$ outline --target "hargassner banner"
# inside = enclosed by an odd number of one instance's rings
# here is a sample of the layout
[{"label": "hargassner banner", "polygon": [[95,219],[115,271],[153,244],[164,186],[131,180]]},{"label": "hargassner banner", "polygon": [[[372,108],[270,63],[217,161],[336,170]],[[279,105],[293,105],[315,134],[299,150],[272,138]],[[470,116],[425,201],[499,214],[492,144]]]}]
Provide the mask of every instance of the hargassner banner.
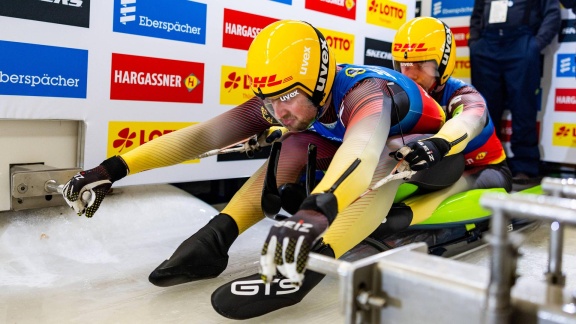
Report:
[{"label": "hargassner banner", "polygon": [[172,0],[168,1],[146,0],[114,0],[114,18],[113,31],[118,32],[188,42],[201,44],[205,44],[206,40],[206,19],[207,5],[201,3],[185,0]]},{"label": "hargassner banner", "polygon": [[56,97],[86,98],[88,51],[84,50],[4,41],[0,41],[0,94],[7,95],[35,96]]}]

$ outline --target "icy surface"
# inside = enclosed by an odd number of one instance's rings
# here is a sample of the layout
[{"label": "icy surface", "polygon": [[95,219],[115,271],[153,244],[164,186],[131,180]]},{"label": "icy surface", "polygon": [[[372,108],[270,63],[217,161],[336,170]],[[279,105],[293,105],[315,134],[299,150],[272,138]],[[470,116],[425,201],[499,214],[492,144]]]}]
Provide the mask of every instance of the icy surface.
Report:
[{"label": "icy surface", "polygon": [[[210,303],[210,295],[215,289],[231,280],[257,272],[258,255],[271,222],[265,219],[239,237],[231,249],[228,269],[217,278],[165,288],[156,287],[148,282],[148,274],[173,253],[177,246],[218,213],[213,207],[177,188],[167,185],[150,185],[121,188],[105,199],[100,209],[93,218],[79,217],[68,207],[57,207],[25,211],[0,213],[0,323],[222,323],[237,322],[225,318],[214,311]],[[261,317],[252,322],[301,323],[304,318],[307,323],[329,321],[344,322],[338,307],[338,287],[336,279],[327,278],[301,302],[296,315],[292,306]]]},{"label": "icy surface", "polygon": [[[77,216],[67,206],[16,212],[0,212],[0,323],[235,323],[216,313],[210,304],[210,295],[216,288],[233,279],[256,273],[260,248],[271,224],[269,220],[264,220],[239,237],[231,249],[228,269],[217,278],[166,288],[155,287],[146,280],[150,272],[171,254],[178,245],[218,213],[215,209],[187,193],[169,185],[150,185],[121,188],[106,198],[101,208],[92,219]],[[344,323],[338,303],[338,283],[336,278],[327,277],[301,303],[246,322],[253,323]],[[546,268],[548,243],[547,228],[543,226],[528,234],[521,251],[523,255],[519,262],[519,275],[540,280]],[[572,277],[576,276],[576,231],[568,229],[565,235],[566,239],[564,269],[568,276],[568,287],[575,287]],[[481,249],[462,258],[463,262],[488,266],[488,249]]]}]

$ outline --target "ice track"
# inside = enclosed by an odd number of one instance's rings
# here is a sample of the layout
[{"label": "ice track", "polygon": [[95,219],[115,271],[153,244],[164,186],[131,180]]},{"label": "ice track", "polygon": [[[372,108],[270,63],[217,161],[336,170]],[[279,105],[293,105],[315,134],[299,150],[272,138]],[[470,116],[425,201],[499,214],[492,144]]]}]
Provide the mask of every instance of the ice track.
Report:
[{"label": "ice track", "polygon": [[[178,245],[206,223],[217,212],[214,208],[191,195],[170,185],[147,185],[116,189],[114,194],[107,197],[100,209],[92,219],[77,216],[67,206],[16,212],[0,212],[0,323],[235,323],[216,313],[210,304],[210,296],[213,290],[230,280],[256,272],[259,252],[271,222],[266,219],[239,237],[231,249],[229,265],[226,271],[217,278],[161,289],[147,282],[149,273],[173,252]],[[300,304],[245,322],[252,323],[344,323],[344,318],[339,309],[337,278],[326,277]],[[529,234],[521,251],[523,255],[519,262],[519,275],[541,281],[547,260],[547,230],[544,226]],[[572,229],[566,229],[565,238],[564,272],[568,275],[567,286],[576,289],[576,232]],[[482,249],[460,259],[461,261],[488,266],[487,249]]]}]

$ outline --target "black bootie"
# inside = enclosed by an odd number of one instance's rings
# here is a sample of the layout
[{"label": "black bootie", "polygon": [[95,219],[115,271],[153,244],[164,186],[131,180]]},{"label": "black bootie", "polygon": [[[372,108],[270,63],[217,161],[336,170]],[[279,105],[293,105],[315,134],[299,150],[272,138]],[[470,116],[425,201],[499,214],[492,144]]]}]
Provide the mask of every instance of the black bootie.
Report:
[{"label": "black bootie", "polygon": [[234,220],[227,214],[220,213],[216,216],[207,224],[180,245],[169,259],[161,263],[149,276],[149,281],[156,286],[164,287],[171,286],[193,281],[212,278],[216,277],[225,270],[228,262],[228,250],[238,236],[238,227]]},{"label": "black bootie", "polygon": [[[238,279],[228,283],[218,288],[211,296],[211,302],[214,309],[220,314],[225,317],[238,320],[251,318],[263,315],[276,310],[299,303],[326,275],[306,269],[303,281],[301,286],[294,286],[284,277],[278,274],[272,281],[272,283],[266,284],[262,281],[260,274],[256,274]],[[331,247],[328,245],[320,243],[311,251],[334,258],[334,253]]]}]

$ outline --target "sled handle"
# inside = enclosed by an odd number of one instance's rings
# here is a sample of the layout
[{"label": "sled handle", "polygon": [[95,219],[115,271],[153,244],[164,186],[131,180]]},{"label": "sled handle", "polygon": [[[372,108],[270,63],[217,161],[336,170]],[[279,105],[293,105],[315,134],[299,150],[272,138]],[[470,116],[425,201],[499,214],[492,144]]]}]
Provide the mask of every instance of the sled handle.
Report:
[{"label": "sled handle", "polygon": [[[45,183],[45,190],[48,192],[52,192],[60,194],[63,194],[63,190],[64,186],[63,184],[58,185],[54,180],[50,180]],[[90,191],[85,191],[82,195],[81,199],[83,203],[87,203],[91,200],[92,196],[92,195]]]},{"label": "sled handle", "polygon": [[407,161],[402,158],[396,165],[390,173],[390,174],[380,180],[361,194],[354,201],[354,202],[361,198],[367,194],[379,188],[385,184],[391,181],[401,179],[407,180],[411,178],[416,172],[411,169]]}]

